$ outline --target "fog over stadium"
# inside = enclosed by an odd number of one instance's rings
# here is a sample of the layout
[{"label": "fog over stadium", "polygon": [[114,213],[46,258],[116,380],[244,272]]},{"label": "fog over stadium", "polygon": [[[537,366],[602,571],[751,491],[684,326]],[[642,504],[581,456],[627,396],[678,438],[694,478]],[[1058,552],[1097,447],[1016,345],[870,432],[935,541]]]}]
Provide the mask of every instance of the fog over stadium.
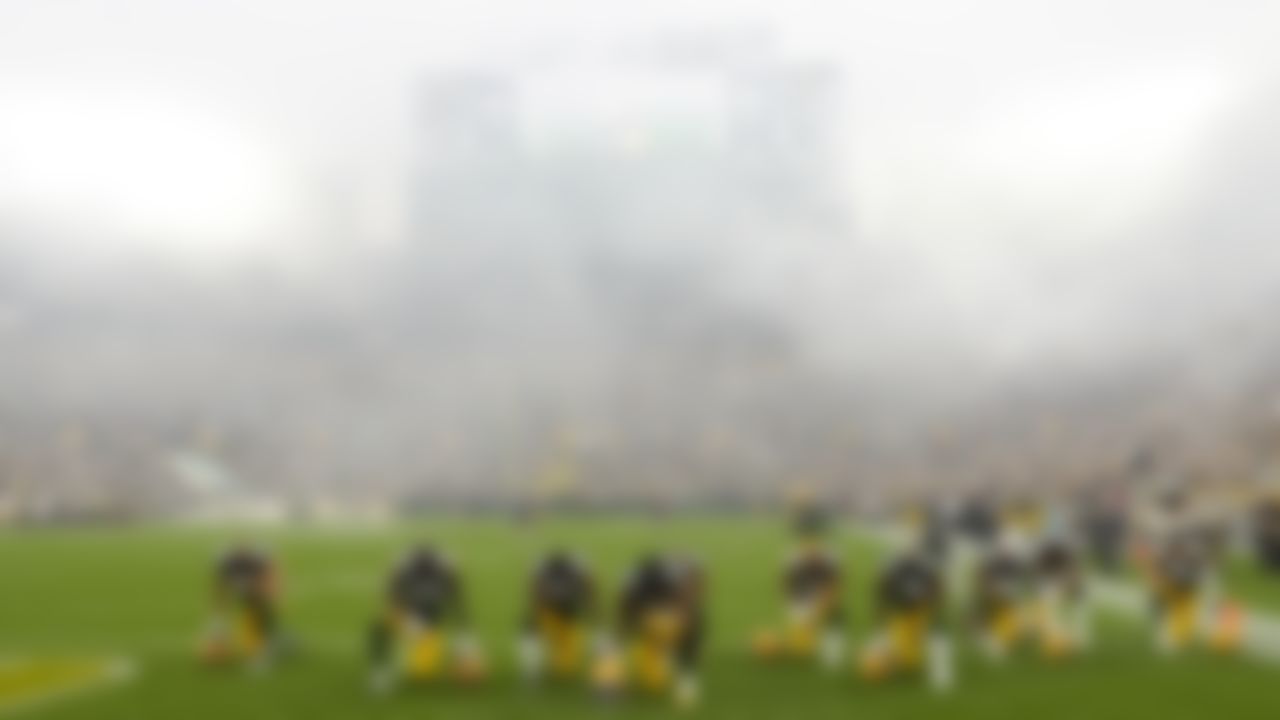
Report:
[{"label": "fog over stadium", "polygon": [[288,504],[509,505],[548,495],[574,503],[749,505],[773,500],[787,484],[807,483],[854,503],[877,493],[1043,484],[1068,489],[1126,474],[1265,480],[1280,467],[1280,207],[1273,196],[1280,185],[1280,6],[1265,2],[1077,2],[1046,8],[1010,1],[911,0],[877,8],[841,3],[405,2],[121,0],[12,3],[0,13],[0,517],[127,516],[205,507],[218,492]]}]

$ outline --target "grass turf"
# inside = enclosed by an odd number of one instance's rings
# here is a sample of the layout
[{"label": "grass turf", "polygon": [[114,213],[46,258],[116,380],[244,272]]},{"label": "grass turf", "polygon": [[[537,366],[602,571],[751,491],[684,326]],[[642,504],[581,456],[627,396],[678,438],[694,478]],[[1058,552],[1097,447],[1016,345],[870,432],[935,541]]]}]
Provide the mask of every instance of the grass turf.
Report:
[{"label": "grass turf", "polygon": [[[267,532],[181,528],[22,531],[0,534],[0,657],[61,660],[97,655],[129,655],[141,670],[133,682],[17,711],[25,717],[53,720],[255,719],[546,718],[646,717],[676,714],[666,701],[640,700],[604,705],[580,688],[529,688],[514,673],[511,648],[527,570],[542,551],[557,544],[581,550],[612,589],[636,554],[651,548],[693,550],[711,569],[711,638],[705,661],[703,705],[693,712],[699,718],[734,720],[800,718],[1117,718],[1274,718],[1280,669],[1245,659],[1195,653],[1170,660],[1153,656],[1146,630],[1138,619],[1104,616],[1094,654],[1053,665],[1031,654],[994,667],[971,654],[962,635],[957,687],[949,696],[937,697],[910,680],[872,687],[848,672],[830,676],[804,666],[760,666],[745,650],[752,628],[776,622],[780,612],[775,576],[789,541],[781,523],[761,518],[597,519],[556,520],[526,527],[499,520],[441,520],[377,530],[281,529]],[[475,624],[494,665],[494,676],[482,689],[423,688],[380,699],[366,693],[361,634],[376,606],[384,572],[408,543],[427,537],[450,550],[467,575]],[[275,550],[286,570],[286,620],[305,646],[304,654],[264,678],[203,668],[194,661],[193,639],[205,616],[210,562],[229,540],[259,537]],[[880,549],[852,531],[837,536],[850,574],[847,590],[856,640],[867,635],[868,586]]]}]

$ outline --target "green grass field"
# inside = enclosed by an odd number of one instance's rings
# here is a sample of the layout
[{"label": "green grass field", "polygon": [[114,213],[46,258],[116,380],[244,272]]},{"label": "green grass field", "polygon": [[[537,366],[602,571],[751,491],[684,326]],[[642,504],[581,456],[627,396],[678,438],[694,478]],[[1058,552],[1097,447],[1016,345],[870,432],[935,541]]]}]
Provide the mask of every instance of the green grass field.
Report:
[{"label": "green grass field", "polygon": [[[654,548],[689,549],[703,557],[711,570],[711,644],[705,660],[703,705],[692,712],[699,718],[1037,718],[1273,718],[1280,707],[1280,668],[1249,659],[1194,653],[1176,658],[1156,657],[1140,618],[1102,616],[1097,647],[1091,655],[1053,665],[1031,654],[994,667],[971,653],[962,635],[956,690],[938,697],[911,681],[870,687],[847,672],[832,676],[806,666],[759,666],[745,650],[752,629],[777,620],[776,574],[789,541],[781,523],[759,519],[625,519],[557,520],[526,527],[499,520],[443,520],[376,530],[284,529],[260,533],[181,528],[10,531],[0,535],[0,678],[10,668],[8,684],[0,679],[0,715],[55,720],[208,720],[398,718],[559,718],[667,716],[676,713],[666,702],[640,699],[605,705],[581,688],[529,688],[517,677],[511,651],[526,570],[542,551],[554,545],[574,547],[591,560],[611,588],[637,553]],[[423,688],[380,699],[367,694],[361,642],[387,568],[408,543],[424,537],[450,549],[467,574],[476,624],[495,669],[483,688]],[[209,562],[230,540],[241,537],[260,538],[275,550],[286,568],[287,622],[307,647],[305,653],[263,678],[236,671],[210,671],[193,661],[194,639],[205,618]],[[74,677],[79,661],[126,655],[137,665],[134,679],[31,705],[15,705],[21,695],[60,673]],[[880,550],[862,535],[849,531],[838,536],[850,574],[849,591],[855,640],[867,634],[867,586]]]}]

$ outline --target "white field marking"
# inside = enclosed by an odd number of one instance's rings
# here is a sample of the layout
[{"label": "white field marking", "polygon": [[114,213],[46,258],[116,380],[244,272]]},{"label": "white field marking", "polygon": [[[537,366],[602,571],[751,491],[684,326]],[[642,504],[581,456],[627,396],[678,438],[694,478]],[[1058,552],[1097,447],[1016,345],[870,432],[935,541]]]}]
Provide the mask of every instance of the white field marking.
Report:
[{"label": "white field marking", "polygon": [[[1242,641],[1244,650],[1257,659],[1280,664],[1280,617],[1259,610],[1246,608]],[[1150,607],[1145,593],[1135,583],[1094,576],[1090,580],[1091,599],[1099,606],[1131,616],[1143,615]]]},{"label": "white field marking", "polygon": [[1095,575],[1089,577],[1088,592],[1090,602],[1097,606],[1128,616],[1138,616],[1146,613],[1150,606],[1147,596],[1135,583]]},{"label": "white field marking", "polygon": [[[1150,607],[1147,595],[1137,583],[1093,574],[1088,579],[1088,600],[1093,607],[1122,615],[1129,618],[1140,618],[1147,614]],[[1280,616],[1246,607],[1242,643],[1243,650],[1255,659],[1280,664]],[[897,547],[900,541],[891,528],[877,529],[857,528],[855,534],[887,547]],[[955,562],[947,573],[952,580],[956,577]],[[959,577],[966,578],[968,573],[961,573]]]},{"label": "white field marking", "polygon": [[1247,609],[1243,631],[1245,648],[1254,655],[1275,663],[1280,663],[1280,618]]},{"label": "white field marking", "polygon": [[[38,690],[32,693],[25,693],[10,701],[0,700],[0,717],[6,717],[40,708],[56,702],[67,700],[85,693],[128,682],[136,678],[140,671],[136,661],[124,656],[102,659],[101,671],[88,678],[69,683],[61,683],[44,690]],[[26,664],[37,664],[42,661],[35,659],[23,660],[11,658],[5,661],[4,666],[8,669]]]}]

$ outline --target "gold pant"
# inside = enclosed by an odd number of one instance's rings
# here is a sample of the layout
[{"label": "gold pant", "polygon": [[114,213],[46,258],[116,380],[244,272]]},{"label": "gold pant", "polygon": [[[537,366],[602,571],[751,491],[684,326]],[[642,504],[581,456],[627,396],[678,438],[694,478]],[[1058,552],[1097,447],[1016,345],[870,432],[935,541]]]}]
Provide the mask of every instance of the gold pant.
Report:
[{"label": "gold pant", "polygon": [[860,660],[859,671],[870,680],[882,680],[902,672],[913,672],[921,670],[924,666],[927,652],[927,637],[932,615],[927,609],[905,612],[897,612],[890,615],[882,636],[864,652]]},{"label": "gold pant", "polygon": [[894,614],[889,620],[889,645],[893,663],[897,668],[916,670],[924,665],[926,638],[928,629],[929,615],[925,610]]},{"label": "gold pant", "polygon": [[1200,603],[1196,593],[1187,591],[1166,592],[1163,599],[1162,631],[1174,649],[1185,647],[1193,641],[1200,612]]},{"label": "gold pant", "polygon": [[669,610],[654,610],[643,618],[639,634],[631,643],[628,653],[628,663],[631,673],[641,688],[653,692],[663,691],[670,686],[674,675],[674,658],[675,646],[684,627],[679,613]]},{"label": "gold pant", "polygon": [[1023,621],[1021,609],[1015,603],[1006,603],[990,612],[985,623],[986,632],[1001,649],[1008,650],[1018,641],[1023,631]]},{"label": "gold pant", "polygon": [[829,593],[826,593],[811,603],[793,608],[788,615],[784,635],[785,649],[788,654],[798,657],[809,657],[815,653],[823,627],[827,624],[834,611],[834,597]]},{"label": "gold pant", "polygon": [[585,629],[581,623],[551,612],[544,611],[539,613],[536,622],[537,632],[548,653],[548,664],[552,674],[562,677],[574,675],[582,670],[587,656],[586,649],[587,641]]},{"label": "gold pant", "polygon": [[415,680],[433,680],[442,677],[446,671],[448,642],[445,632],[440,628],[416,622],[402,614],[396,614],[391,617],[391,629],[401,649],[401,663],[406,675]]}]

